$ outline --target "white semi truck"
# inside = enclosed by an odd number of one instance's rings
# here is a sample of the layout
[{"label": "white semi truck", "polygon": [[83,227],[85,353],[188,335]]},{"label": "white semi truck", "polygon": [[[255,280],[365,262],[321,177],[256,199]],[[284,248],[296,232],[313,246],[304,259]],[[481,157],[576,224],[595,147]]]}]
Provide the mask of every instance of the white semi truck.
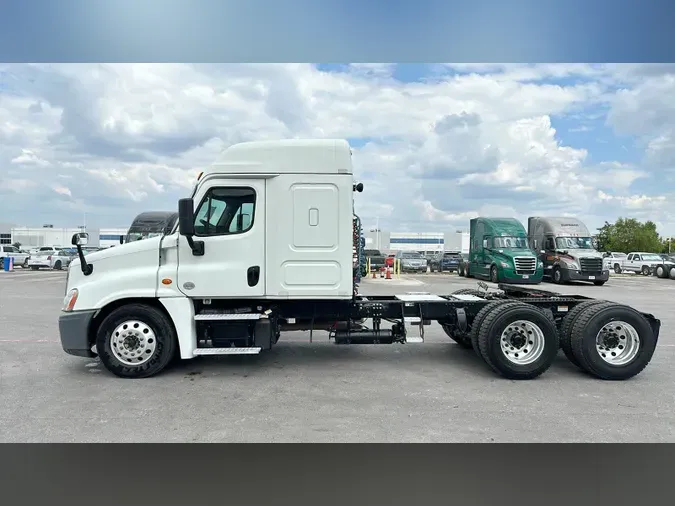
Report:
[{"label": "white semi truck", "polygon": [[336,344],[386,344],[401,345],[424,342],[424,328],[436,320],[449,337],[465,348],[472,349],[495,372],[509,379],[533,379],[548,370],[561,347],[571,361],[599,379],[628,379],[646,368],[654,352],[660,329],[659,319],[621,304],[503,284],[495,291],[463,289],[448,295],[405,293],[394,296],[362,296],[353,289],[353,205],[355,192],[362,192],[363,184],[353,181],[352,152],[346,140],[288,140],[237,144],[225,150],[220,160],[199,176],[190,197],[178,202],[178,224],[161,235],[83,256],[87,234],[73,235],[80,257],[71,263],[59,325],[62,348],[70,355],[99,358],[107,369],[121,378],[151,377],[169,366],[174,358],[190,359],[206,355],[257,354],[271,349],[285,330],[310,331],[326,331]]}]

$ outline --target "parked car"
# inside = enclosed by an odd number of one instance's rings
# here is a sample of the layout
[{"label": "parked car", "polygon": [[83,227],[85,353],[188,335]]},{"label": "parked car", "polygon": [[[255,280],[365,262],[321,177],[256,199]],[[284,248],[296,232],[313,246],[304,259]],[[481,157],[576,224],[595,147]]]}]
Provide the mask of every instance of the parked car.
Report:
[{"label": "parked car", "polygon": [[633,252],[628,254],[622,269],[629,272],[640,273],[646,276],[651,274],[658,264],[662,263],[662,259],[659,255],[654,253]]},{"label": "parked car", "polygon": [[13,258],[13,262],[15,267],[21,266],[23,268],[27,268],[27,262],[30,255],[11,245],[2,245],[0,248],[0,269],[2,269],[4,265],[4,258],[7,257]]},{"label": "parked car", "polygon": [[427,261],[422,254],[416,252],[400,251],[396,254],[396,258],[400,263],[400,268],[401,272],[427,272]]},{"label": "parked car", "polygon": [[46,268],[58,270],[65,269],[76,255],[75,249],[68,249],[49,247],[44,247],[39,250],[37,254],[31,256],[28,261],[28,266],[33,270],[38,270],[41,268]]},{"label": "parked car", "polygon": [[373,249],[365,249],[364,254],[367,263],[369,263],[371,271],[374,270],[378,270],[385,267],[385,257],[379,250]]},{"label": "parked car", "polygon": [[618,252],[606,252],[603,256],[603,268],[607,270],[612,270],[618,274],[622,272],[624,264],[627,258],[627,254]]},{"label": "parked car", "polygon": [[442,252],[444,253],[439,253],[430,259],[429,266],[431,272],[458,272],[461,257],[459,252]]}]

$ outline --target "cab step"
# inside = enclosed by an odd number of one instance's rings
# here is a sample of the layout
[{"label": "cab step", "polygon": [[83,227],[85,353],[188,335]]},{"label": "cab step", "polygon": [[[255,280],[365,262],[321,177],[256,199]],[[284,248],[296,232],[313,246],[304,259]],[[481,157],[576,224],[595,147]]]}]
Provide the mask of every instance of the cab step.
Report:
[{"label": "cab step", "polygon": [[193,356],[203,356],[226,355],[251,355],[260,354],[262,347],[227,347],[225,348],[198,348],[193,351]]}]

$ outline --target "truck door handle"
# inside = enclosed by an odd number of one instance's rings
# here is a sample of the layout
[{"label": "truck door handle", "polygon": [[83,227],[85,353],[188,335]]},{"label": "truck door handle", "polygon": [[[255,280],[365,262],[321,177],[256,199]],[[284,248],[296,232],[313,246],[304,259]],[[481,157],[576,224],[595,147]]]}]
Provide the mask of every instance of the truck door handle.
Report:
[{"label": "truck door handle", "polygon": [[248,285],[251,287],[255,286],[258,284],[260,276],[260,267],[258,266],[251,266],[247,271],[247,277]]}]

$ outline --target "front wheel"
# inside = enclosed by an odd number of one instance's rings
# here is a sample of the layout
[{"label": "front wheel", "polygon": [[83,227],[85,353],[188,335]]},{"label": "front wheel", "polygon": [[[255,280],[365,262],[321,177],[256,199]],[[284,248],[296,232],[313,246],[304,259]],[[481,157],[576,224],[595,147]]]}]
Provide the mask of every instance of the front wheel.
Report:
[{"label": "front wheel", "polygon": [[124,378],[145,378],[158,374],[171,362],[177,349],[177,338],[175,330],[169,318],[161,311],[154,307],[142,304],[132,304],[116,309],[104,319],[98,330],[96,340],[97,353],[105,367],[116,376]]},{"label": "front wheel", "polygon": [[560,268],[556,266],[553,270],[552,277],[554,283],[558,284],[562,284],[562,272]]},{"label": "front wheel", "polygon": [[617,274],[621,274],[622,270],[620,265],[619,264],[615,264],[614,267],[614,272]]},{"label": "front wheel", "polygon": [[601,280],[596,280],[595,282],[594,280],[594,285],[597,286],[603,286],[605,283],[605,281]]},{"label": "front wheel", "polygon": [[28,264],[28,259],[26,259],[22,265],[22,269],[27,269],[29,267]]},{"label": "front wheel", "polygon": [[62,268],[62,264],[60,260],[59,260],[57,261],[56,261],[53,268],[55,269],[53,270],[61,270]]},{"label": "front wheel", "polygon": [[498,269],[496,266],[492,266],[491,270],[490,271],[490,281],[496,284],[499,282],[499,274]]}]

